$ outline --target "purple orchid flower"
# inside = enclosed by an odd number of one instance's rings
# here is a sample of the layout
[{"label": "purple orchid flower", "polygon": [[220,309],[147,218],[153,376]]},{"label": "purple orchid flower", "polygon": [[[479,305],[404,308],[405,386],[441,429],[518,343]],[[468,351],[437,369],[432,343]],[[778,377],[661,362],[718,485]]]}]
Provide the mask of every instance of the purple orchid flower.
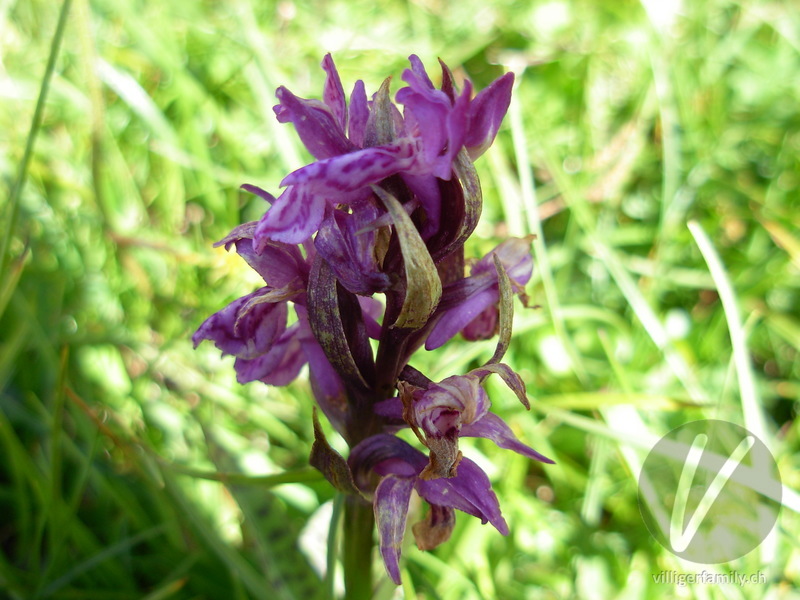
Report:
[{"label": "purple orchid flower", "polygon": [[[392,103],[367,100],[362,81],[357,82],[351,95],[348,109],[341,81],[331,57],[327,55],[321,64],[327,75],[323,93],[324,101],[300,99],[281,86],[277,93],[279,104],[274,108],[279,121],[293,123],[303,143],[317,161],[290,174],[280,184],[286,188],[260,222],[256,232],[258,250],[262,247],[262,239],[271,239],[288,243],[302,243],[319,229],[328,209],[340,205],[355,207],[362,205],[372,196],[368,187],[396,174],[450,180],[458,152],[464,147],[471,156],[478,157],[494,138],[510,101],[513,73],[505,75],[471,100],[472,85],[466,80],[462,94],[455,96],[448,70],[443,66],[450,93],[435,89],[418,57],[410,56],[412,68],[404,72],[403,79],[409,86],[397,92],[397,101],[407,108],[403,117]],[[438,219],[435,193],[432,201],[426,196],[419,200],[429,210],[434,222]],[[417,184],[417,191],[432,185]]]},{"label": "purple orchid flower", "polygon": [[[478,223],[482,205],[480,184],[472,162],[493,142],[509,104],[514,75],[505,74],[473,98],[469,80],[458,90],[450,70],[442,63],[442,85],[436,89],[418,56],[411,55],[395,105],[389,97],[389,79],[370,100],[361,81],[356,82],[348,99],[330,54],[321,62],[326,77],[321,100],[299,98],[282,86],[277,91],[276,118],[292,125],[315,161],[285,176],[278,198],[253,185],[241,186],[270,204],[260,221],[241,225],[217,244],[236,251],[263,279],[266,284],[207,318],[192,337],[196,347],[204,339],[234,357],[238,381],[287,386],[306,365],[315,402],[351,449],[347,461],[330,446],[315,415],[311,462],[339,492],[349,494],[344,515],[359,514],[352,522],[377,523],[381,554],[392,581],[400,583],[400,551],[412,490],[431,506],[425,518],[412,528],[419,548],[429,551],[448,539],[454,526],[456,509],[490,523],[503,534],[509,533],[487,475],[458,449],[460,437],[482,437],[543,464],[553,462],[519,440],[508,425],[493,412],[482,382],[497,373],[529,409],[523,380],[501,361],[510,341],[514,292],[525,301],[524,289],[533,271],[528,239],[509,239],[473,265],[465,277],[464,245]],[[487,339],[499,333],[496,352],[484,367],[434,382],[408,364],[416,350],[437,348],[459,332],[468,340]],[[428,455],[392,434],[409,426]],[[297,317],[289,322],[289,304]]]},{"label": "purple orchid flower", "polygon": [[223,353],[247,359],[253,358],[265,353],[285,330],[287,313],[285,302],[271,301],[275,294],[268,288],[261,289],[238,299],[210,317],[202,324],[193,337],[195,347],[204,339],[212,340]]},{"label": "purple orchid flower", "polygon": [[411,492],[415,489],[431,506],[431,517],[413,528],[418,545],[423,549],[431,549],[448,538],[454,523],[453,509],[457,509],[481,519],[482,523],[490,522],[502,535],[508,535],[508,527],[501,514],[497,498],[485,473],[473,462],[467,458],[462,459],[458,475],[448,479],[427,480],[420,477],[427,464],[425,456],[406,442],[392,435],[379,434],[366,439],[352,449],[348,462],[354,474],[356,484],[363,489],[369,489],[369,472],[374,472],[383,477],[374,492],[373,504],[380,540],[380,549],[387,571],[394,582],[400,584],[399,562],[400,549],[405,528]]},{"label": "purple orchid flower", "polygon": [[306,361],[301,350],[299,335],[301,324],[297,323],[287,328],[288,302],[304,303],[309,271],[306,261],[298,247],[271,241],[257,254],[253,246],[253,233],[257,223],[252,222],[238,226],[227,236],[215,244],[229,250],[235,246],[237,252],[264,280],[267,285],[234,301],[222,310],[212,315],[198,328],[193,337],[195,348],[204,340],[212,341],[222,353],[237,357],[234,364],[238,382],[245,383],[258,380],[273,385],[286,385],[295,378]]},{"label": "purple orchid flower", "polygon": [[501,419],[489,411],[491,403],[482,385],[484,379],[493,372],[503,371],[509,384],[520,397],[524,399],[524,389],[519,376],[503,364],[492,367],[482,367],[462,376],[451,376],[438,383],[429,382],[424,389],[407,383],[400,383],[400,396],[378,403],[375,408],[378,414],[410,426],[430,452],[430,462],[419,476],[425,479],[454,476],[462,457],[458,445],[458,437],[482,437],[493,441],[498,447],[511,450],[540,462],[553,464],[552,460],[519,441],[508,425]]},{"label": "purple orchid flower", "polygon": [[[397,92],[396,99],[406,107],[405,124],[407,133],[421,140],[424,163],[429,166],[431,174],[443,180],[450,180],[452,173],[452,164],[456,155],[464,144],[468,117],[471,84],[467,82],[461,95],[453,100],[443,91],[435,89],[418,57],[411,56],[412,69],[404,71],[402,79],[410,86]],[[430,127],[429,123],[438,123],[438,127]]]},{"label": "purple orchid flower", "polygon": [[[484,473],[458,449],[458,437],[483,437],[504,448],[541,462],[553,464],[552,460],[519,441],[507,424],[489,411],[491,402],[480,384],[490,373],[501,373],[513,389],[524,398],[520,377],[503,365],[489,365],[475,370],[463,376],[451,376],[438,383],[429,382],[424,389],[401,381],[399,397],[378,403],[375,408],[377,413],[395,421],[404,420],[430,452],[427,462],[423,454],[395,437],[384,434],[366,440],[351,452],[350,463],[355,474],[370,468],[383,477],[374,493],[374,509],[381,541],[381,551],[387,571],[395,582],[399,583],[399,558],[411,490],[415,490],[432,506],[427,519],[415,525],[413,530],[419,549],[431,549],[448,539],[454,523],[452,508],[456,508],[490,522],[504,535],[507,531],[497,500]],[[474,502],[479,498],[483,500],[479,505]]]},{"label": "purple orchid flower", "polygon": [[525,299],[523,288],[531,278],[533,265],[529,238],[512,238],[500,244],[471,268],[471,275],[452,284],[445,289],[437,313],[433,318],[435,323],[424,345],[428,351],[440,347],[460,331],[469,340],[488,339],[496,333],[498,313],[499,291],[498,274],[494,265],[493,256],[497,256],[518,294]]},{"label": "purple orchid flower", "polygon": [[209,317],[198,329],[193,337],[195,348],[202,340],[211,340],[223,353],[236,356],[235,367],[240,384],[257,380],[278,384],[293,380],[303,363],[299,359],[299,344],[294,340],[297,327],[287,328],[288,300],[296,300],[304,295],[308,276],[308,268],[298,248],[277,242],[267,243],[260,253],[254,252],[252,239],[255,223],[247,223],[236,228],[215,246],[224,245],[228,250],[234,245],[238,254],[265,280],[266,286],[234,301],[222,310]]}]

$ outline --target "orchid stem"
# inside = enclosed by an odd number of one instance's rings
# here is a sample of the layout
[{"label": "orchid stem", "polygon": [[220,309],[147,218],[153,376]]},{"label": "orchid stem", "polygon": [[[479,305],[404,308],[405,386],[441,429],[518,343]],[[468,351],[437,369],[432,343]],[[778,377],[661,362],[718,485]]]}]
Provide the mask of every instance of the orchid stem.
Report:
[{"label": "orchid stem", "polygon": [[343,527],[344,541],[343,563],[344,569],[344,580],[347,600],[368,600],[372,598],[373,583],[372,570],[374,516],[372,506],[356,496],[349,496],[345,499],[344,510],[344,523]]}]

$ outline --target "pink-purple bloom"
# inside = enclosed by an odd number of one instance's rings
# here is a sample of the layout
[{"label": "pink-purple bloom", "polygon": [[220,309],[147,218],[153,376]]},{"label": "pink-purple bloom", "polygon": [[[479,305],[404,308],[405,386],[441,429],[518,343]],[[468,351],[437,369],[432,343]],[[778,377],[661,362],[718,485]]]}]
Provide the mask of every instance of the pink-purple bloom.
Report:
[{"label": "pink-purple bloom", "polygon": [[443,297],[437,311],[431,318],[435,323],[425,345],[426,349],[432,350],[441,346],[460,331],[467,340],[488,339],[496,333],[499,296],[499,277],[493,263],[493,257],[496,255],[519,294],[531,278],[533,265],[529,249],[529,241],[521,238],[511,238],[502,243],[485,257],[472,266],[470,276],[454,282],[443,291]]},{"label": "pink-purple bloom", "polygon": [[448,538],[454,523],[453,508],[479,518],[482,523],[490,522],[501,534],[508,534],[508,527],[502,516],[497,498],[484,471],[468,458],[463,458],[457,474],[449,478],[427,479],[420,477],[428,462],[424,454],[396,436],[385,434],[378,434],[363,441],[353,448],[348,461],[355,477],[356,484],[364,490],[369,489],[369,473],[373,472],[381,476],[381,480],[374,492],[374,504],[380,543],[380,550],[389,575],[395,583],[400,584],[399,562],[402,539],[404,534],[411,492],[415,490],[430,506],[429,512],[439,523],[422,522],[415,529],[418,545],[423,549],[431,549]]},{"label": "pink-purple bloom", "polygon": [[[519,440],[509,426],[493,413],[483,382],[497,373],[527,408],[525,385],[519,375],[501,361],[510,340],[514,294],[523,299],[533,266],[528,239],[508,239],[466,270],[463,246],[475,228],[482,208],[480,185],[472,163],[493,142],[510,102],[513,74],[504,75],[474,97],[468,80],[459,89],[449,69],[442,63],[442,85],[436,88],[419,58],[413,55],[401,78],[405,84],[391,102],[388,79],[370,99],[361,80],[356,82],[348,99],[330,54],[321,63],[326,76],[321,100],[299,98],[282,86],[274,110],[279,122],[292,124],[314,161],[284,177],[278,198],[253,185],[242,186],[269,204],[261,220],[239,226],[217,244],[233,249],[264,279],[264,286],[236,300],[204,321],[193,337],[195,344],[209,339],[225,354],[234,355],[238,381],[286,385],[307,365],[315,402],[352,449],[346,461],[326,443],[317,424],[311,462],[341,491],[372,500],[383,559],[392,581],[400,583],[400,549],[413,491],[430,505],[426,517],[412,528],[419,547],[428,551],[448,539],[458,510],[474,516],[505,534],[509,532],[487,475],[459,449],[460,437],[481,437],[539,462],[553,462]],[[434,382],[408,364],[416,352],[438,348],[460,332],[468,341],[499,337],[493,357],[481,367]],[[412,429],[424,452],[393,435],[404,426]]]}]

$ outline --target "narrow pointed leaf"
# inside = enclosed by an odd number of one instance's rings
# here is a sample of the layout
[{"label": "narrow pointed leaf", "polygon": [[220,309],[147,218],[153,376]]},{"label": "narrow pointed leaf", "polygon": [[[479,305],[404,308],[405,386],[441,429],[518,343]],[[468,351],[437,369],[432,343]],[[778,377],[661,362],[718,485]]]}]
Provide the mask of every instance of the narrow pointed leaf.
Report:
[{"label": "narrow pointed leaf", "polygon": [[455,157],[453,164],[454,177],[447,181],[439,180],[441,200],[442,204],[441,213],[448,216],[442,219],[439,231],[429,243],[433,257],[437,261],[462,247],[477,225],[482,211],[482,196],[479,178],[472,162],[463,148]]},{"label": "narrow pointed leaf", "polygon": [[527,397],[525,389],[525,385],[520,376],[507,365],[503,363],[490,363],[473,370],[468,373],[480,377],[482,380],[492,374],[498,374],[517,396],[526,409],[530,410],[530,404]]},{"label": "narrow pointed leaf", "polygon": [[482,195],[480,181],[472,161],[463,148],[458,154],[454,163],[454,171],[463,189],[465,205],[465,215],[460,240],[466,240],[476,227],[482,211]]},{"label": "narrow pointed leaf", "polygon": [[346,460],[335,450],[328,443],[320,424],[317,414],[316,408],[313,409],[313,416],[314,440],[309,461],[312,466],[319,470],[328,481],[339,491],[350,494],[361,495],[355,484],[352,473]]},{"label": "narrow pointed leaf", "polygon": [[366,388],[367,384],[357,365],[349,345],[340,311],[338,285],[334,273],[325,260],[317,256],[312,267],[308,291],[308,310],[309,322],[314,336],[331,364],[345,381],[357,383]]},{"label": "narrow pointed leaf", "polygon": [[394,108],[390,98],[390,86],[391,78],[386,78],[378,91],[374,96],[372,108],[367,123],[364,144],[364,148],[383,145],[391,143],[396,137],[395,121],[393,112]]},{"label": "narrow pointed leaf", "polygon": [[453,103],[458,93],[458,88],[455,82],[455,79],[449,67],[440,59],[439,61],[442,72],[442,83],[441,88]]},{"label": "narrow pointed leaf", "polygon": [[498,278],[499,290],[499,302],[498,306],[499,314],[499,336],[497,345],[494,354],[489,360],[487,364],[492,364],[499,363],[509,348],[512,333],[513,311],[513,294],[510,279],[497,254],[493,254],[493,259]]},{"label": "narrow pointed leaf", "polygon": [[396,198],[377,186],[373,186],[373,190],[383,202],[392,217],[401,248],[406,278],[406,290],[402,308],[393,326],[401,328],[418,329],[427,323],[430,316],[435,309],[441,297],[442,289],[440,278],[432,258],[411,219]]}]

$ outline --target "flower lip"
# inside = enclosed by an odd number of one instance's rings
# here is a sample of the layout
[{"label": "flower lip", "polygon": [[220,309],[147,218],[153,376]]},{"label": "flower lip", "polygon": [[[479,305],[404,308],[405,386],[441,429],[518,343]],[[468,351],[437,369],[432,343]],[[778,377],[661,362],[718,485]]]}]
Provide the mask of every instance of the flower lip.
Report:
[{"label": "flower lip", "polygon": [[422,480],[418,476],[427,462],[423,454],[398,437],[386,434],[378,434],[362,441],[352,449],[348,461],[357,483],[364,482],[369,471],[381,469],[386,477],[410,479],[421,496],[431,504],[455,508],[479,518],[483,523],[490,522],[505,536],[508,532],[508,528],[501,514],[497,498],[492,490],[488,477],[479,466],[468,458],[464,458],[458,475],[449,479]]},{"label": "flower lip", "polygon": [[196,348],[203,340],[213,341],[216,347],[224,353],[246,359],[255,358],[267,352],[274,342],[285,331],[287,311],[285,302],[270,302],[270,294],[275,291],[265,287],[236,300],[220,311],[212,315],[198,328],[192,338]]},{"label": "flower lip", "polygon": [[481,418],[488,410],[490,403],[486,393],[481,386],[479,378],[472,376],[451,376],[439,383],[431,384],[419,397],[413,404],[416,421],[428,436],[440,437],[447,434],[451,429],[460,430],[462,424],[469,424]]},{"label": "flower lip", "polygon": [[296,378],[300,370],[307,360],[301,348],[298,322],[280,336],[266,353],[251,359],[237,358],[235,362],[235,368],[237,375],[237,381],[242,384],[257,380],[269,385],[280,386],[287,385]]}]

